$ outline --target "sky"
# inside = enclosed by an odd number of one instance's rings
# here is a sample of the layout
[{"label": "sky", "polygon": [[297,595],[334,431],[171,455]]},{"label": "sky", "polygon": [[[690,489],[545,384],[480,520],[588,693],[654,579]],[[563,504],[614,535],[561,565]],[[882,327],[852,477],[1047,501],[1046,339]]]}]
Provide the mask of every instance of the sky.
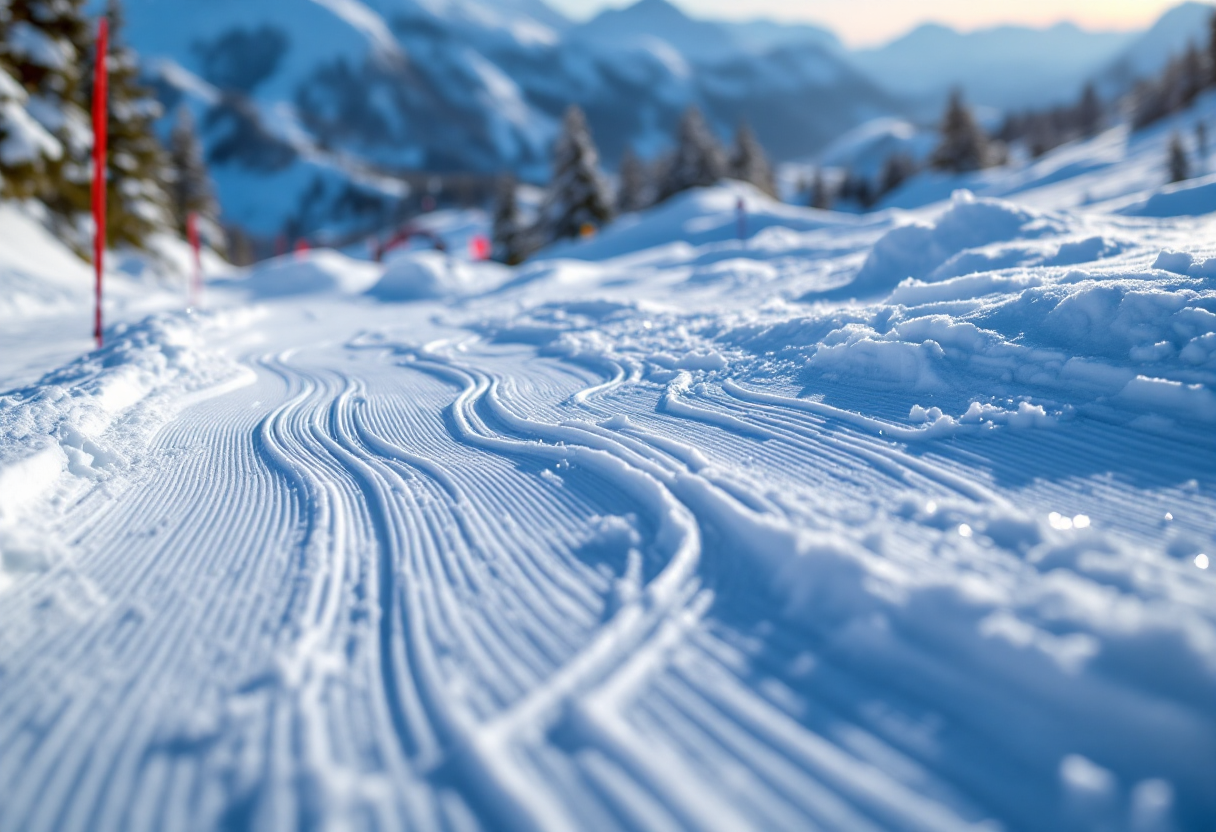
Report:
[{"label": "sky", "polygon": [[[964,31],[1007,23],[1045,27],[1067,19],[1091,30],[1127,30],[1147,27],[1167,9],[1182,0],[749,0],[745,4],[734,0],[672,0],[693,17],[724,19],[747,19],[762,17],[786,21],[815,23],[827,26],[853,47],[876,45],[890,40],[925,22],[943,23]],[[550,4],[575,19],[586,19],[607,6],[629,6],[634,0],[547,0]]]}]

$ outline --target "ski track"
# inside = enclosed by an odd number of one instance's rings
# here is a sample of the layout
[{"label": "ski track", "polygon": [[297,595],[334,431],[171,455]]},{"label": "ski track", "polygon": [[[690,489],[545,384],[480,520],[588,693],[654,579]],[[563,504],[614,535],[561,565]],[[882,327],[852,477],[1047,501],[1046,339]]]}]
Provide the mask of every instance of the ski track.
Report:
[{"label": "ski track", "polygon": [[[963,679],[949,656],[934,655],[932,634],[904,633],[904,654],[844,655],[775,614],[762,569],[738,552],[761,549],[797,528],[822,529],[813,494],[831,491],[834,504],[882,504],[908,492],[990,508],[1009,507],[997,483],[1026,457],[1024,435],[980,446],[965,439],[924,449],[877,433],[878,428],[734,385],[701,396],[644,382],[627,363],[574,364],[457,337],[412,350],[292,348],[254,356],[257,384],[196,404],[162,429],[137,475],[101,481],[63,510],[74,560],[15,586],[0,607],[0,830],[325,829],[336,817],[359,829],[963,830],[994,814],[1017,817],[1018,796],[1043,787],[1030,750],[1008,748],[1008,788],[995,794],[963,764],[969,753],[1008,740],[985,727],[991,718],[1030,719],[1033,707],[998,672]],[[1058,480],[1024,489],[1023,497],[1045,507],[1074,505],[1132,533],[1156,507],[1132,504],[1138,493],[1112,482],[1105,493],[1083,495]],[[944,735],[954,754],[933,754],[862,706],[876,701],[914,721],[933,696],[933,682],[969,692]],[[1048,438],[1061,465],[1091,453],[1063,434]],[[1163,478],[1189,470],[1181,450],[1156,462]],[[1137,437],[1109,426],[1104,454]],[[799,669],[814,659],[814,682]]]}]

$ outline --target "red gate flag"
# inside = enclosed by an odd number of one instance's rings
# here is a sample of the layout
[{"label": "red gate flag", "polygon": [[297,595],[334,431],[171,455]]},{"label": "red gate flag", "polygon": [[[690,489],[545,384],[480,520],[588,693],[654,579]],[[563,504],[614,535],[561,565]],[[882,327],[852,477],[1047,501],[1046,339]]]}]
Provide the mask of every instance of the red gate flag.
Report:
[{"label": "red gate flag", "polygon": [[107,66],[108,38],[108,20],[103,16],[100,21],[97,40],[94,85],[93,116],[94,139],[93,158],[92,208],[95,225],[94,256],[96,277],[95,294],[95,337],[99,349],[103,344],[102,287],[106,233],[106,167],[107,145],[107,99],[108,89]]},{"label": "red gate flag", "polygon": [[193,270],[189,304],[191,308],[197,308],[201,303],[202,281],[201,242],[198,227],[198,216],[196,212],[190,212],[187,217],[187,233],[188,241],[193,253]]},{"label": "red gate flag", "polygon": [[491,255],[491,242],[485,235],[477,234],[470,239],[470,258],[477,261],[487,260]]}]

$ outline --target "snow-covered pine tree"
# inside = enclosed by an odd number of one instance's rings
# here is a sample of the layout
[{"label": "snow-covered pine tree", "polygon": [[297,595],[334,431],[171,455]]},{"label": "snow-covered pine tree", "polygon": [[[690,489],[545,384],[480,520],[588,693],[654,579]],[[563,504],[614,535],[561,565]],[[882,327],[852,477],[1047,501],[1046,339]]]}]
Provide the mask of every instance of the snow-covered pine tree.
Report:
[{"label": "snow-covered pine tree", "polygon": [[1178,100],[1175,109],[1183,109],[1191,105],[1206,85],[1208,73],[1204,61],[1204,57],[1192,41],[1178,63],[1176,96]]},{"label": "snow-covered pine tree", "polygon": [[[168,156],[155,135],[154,124],[161,114],[161,107],[151,93],[140,84],[138,60],[134,51],[124,45],[122,38],[124,20],[119,0],[108,0],[106,10],[110,28],[109,81],[107,182],[107,244],[143,248],[153,232],[173,229],[172,202],[164,186],[172,177]],[[88,105],[92,106],[92,49],[86,86]]]},{"label": "snow-covered pine tree", "polygon": [[809,203],[810,207],[822,210],[828,210],[832,207],[833,197],[831,190],[827,184],[821,170],[817,168],[812,181]]},{"label": "snow-covered pine tree", "polygon": [[916,173],[917,167],[915,160],[906,153],[894,153],[885,160],[879,180],[879,189],[878,194],[879,198],[895,190]]},{"label": "snow-covered pine tree", "polygon": [[1091,138],[1102,130],[1104,115],[1104,108],[1093,83],[1087,83],[1080,99],[1075,109],[1075,120],[1081,138]]},{"label": "snow-covered pine tree", "polygon": [[1190,178],[1190,163],[1181,136],[1175,132],[1171,139],[1168,151],[1168,165],[1169,183],[1180,182]]},{"label": "snow-covered pine tree", "polygon": [[836,191],[835,198],[839,203],[847,203],[851,206],[855,206],[863,212],[868,212],[873,206],[876,200],[873,187],[867,177],[849,170]]},{"label": "snow-covered pine tree", "polygon": [[669,160],[666,172],[659,187],[659,201],[665,200],[676,194],[691,188],[713,186],[726,175],[727,168],[724,152],[708,126],[700,110],[694,106],[686,111],[681,122],[675,151]]},{"label": "snow-covered pine tree", "polygon": [[598,168],[598,153],[581,109],[572,104],[566,112],[561,133],[554,146],[553,175],[539,218],[540,237],[545,243],[580,236],[586,228],[598,229],[609,222],[613,217],[612,205],[606,183]]},{"label": "snow-covered pine tree", "polygon": [[750,128],[746,123],[741,123],[736,133],[734,145],[729,163],[729,174],[732,178],[752,184],[767,195],[776,198],[777,192],[772,169],[763,149]]},{"label": "snow-covered pine tree", "polygon": [[1138,130],[1168,115],[1166,100],[1160,89],[1158,84],[1152,81],[1142,80],[1136,84],[1131,95],[1131,123],[1133,130]]},{"label": "snow-covered pine tree", "polygon": [[617,196],[617,213],[628,213],[642,210],[651,204],[651,189],[645,165],[630,147],[625,152],[620,163]]},{"label": "snow-covered pine tree", "polygon": [[[6,54],[0,53],[0,196],[25,199],[47,190],[50,167],[62,156],[62,146],[27,111],[28,93],[14,77]],[[7,3],[0,6],[0,44],[8,43],[9,21]]]},{"label": "snow-covered pine tree", "polygon": [[1208,75],[1206,83],[1207,86],[1216,86],[1216,13],[1213,13],[1209,19],[1209,29],[1207,49],[1207,61]]},{"label": "snow-covered pine tree", "polygon": [[[9,21],[0,49],[12,75],[28,96],[26,110],[59,144],[61,152],[48,159],[45,174],[34,186],[34,191],[62,221],[65,237],[79,230],[79,221],[89,211],[92,136],[88,114],[84,106],[82,67],[94,36],[84,10],[86,0],[8,0]],[[86,244],[83,238],[72,242],[83,252]]]},{"label": "snow-covered pine tree", "polygon": [[527,244],[528,232],[521,221],[517,197],[517,183],[514,177],[509,175],[501,178],[497,185],[492,226],[493,258],[509,265],[516,265],[522,262],[530,252]]},{"label": "snow-covered pine tree", "polygon": [[951,94],[940,130],[940,140],[930,159],[930,164],[936,169],[957,173],[979,170],[993,163],[993,155],[989,140],[974,118],[970,110],[964,103],[961,91],[955,89]]},{"label": "snow-covered pine tree", "polygon": [[1206,86],[1216,86],[1216,13],[1213,13],[1209,19],[1209,31],[1207,49],[1207,62],[1208,74]]},{"label": "snow-covered pine tree", "polygon": [[202,146],[194,126],[194,120],[187,106],[183,104],[177,109],[169,141],[169,154],[172,171],[172,179],[169,187],[175,223],[179,234],[185,234],[189,214],[194,213],[218,230],[219,207],[215,197],[214,187],[207,169]]}]

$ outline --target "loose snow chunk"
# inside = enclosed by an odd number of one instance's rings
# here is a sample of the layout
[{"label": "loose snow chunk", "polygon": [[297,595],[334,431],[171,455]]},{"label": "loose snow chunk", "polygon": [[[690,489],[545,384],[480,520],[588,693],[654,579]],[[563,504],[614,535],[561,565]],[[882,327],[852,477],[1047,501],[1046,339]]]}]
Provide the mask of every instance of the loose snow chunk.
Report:
[{"label": "loose snow chunk", "polygon": [[918,404],[913,405],[909,413],[909,420],[915,422],[923,423],[928,422],[935,422],[943,417],[943,413],[940,407],[932,407],[927,409]]},{"label": "loose snow chunk", "polygon": [[936,389],[943,386],[933,366],[945,355],[942,347],[932,340],[916,343],[885,339],[867,328],[850,326],[850,331],[843,343],[825,344],[819,347],[808,363],[810,367],[836,378],[859,377],[874,382],[919,390]]},{"label": "loose snow chunk", "polygon": [[1091,262],[1114,256],[1122,252],[1128,248],[1128,243],[1097,236],[1083,239],[1064,242],[1059,247],[1055,255],[1044,261],[1044,265],[1068,266]]},{"label": "loose snow chunk", "polygon": [[1201,384],[1186,384],[1168,379],[1152,378],[1141,375],[1128,382],[1118,397],[1128,404],[1157,412],[1162,412],[1204,423],[1216,423],[1216,393]]},{"label": "loose snow chunk", "polygon": [[1163,250],[1158,256],[1153,264],[1152,268],[1186,276],[1194,261],[1191,254],[1169,250]]},{"label": "loose snow chunk", "polygon": [[1188,271],[1191,276],[1198,277],[1208,277],[1206,278],[1216,277],[1216,258],[1208,258],[1201,262],[1195,262]]},{"label": "loose snow chunk", "polygon": [[889,303],[908,306],[978,298],[994,294],[1015,292],[1041,285],[1043,281],[1041,276],[1033,273],[999,274],[985,272],[937,281],[925,282],[909,278],[901,282],[888,299]]},{"label": "loose snow chunk", "polygon": [[1007,410],[995,405],[972,402],[966,412],[957,420],[961,424],[980,424],[986,422],[996,424],[1005,424],[1017,428],[1050,426],[1056,419],[1048,414],[1042,405],[1033,405],[1028,402],[1022,401],[1015,410]]},{"label": "loose snow chunk", "polygon": [[692,370],[715,371],[724,370],[728,365],[726,360],[719,352],[712,350],[695,350],[689,352],[679,359],[676,365],[679,369]]}]

